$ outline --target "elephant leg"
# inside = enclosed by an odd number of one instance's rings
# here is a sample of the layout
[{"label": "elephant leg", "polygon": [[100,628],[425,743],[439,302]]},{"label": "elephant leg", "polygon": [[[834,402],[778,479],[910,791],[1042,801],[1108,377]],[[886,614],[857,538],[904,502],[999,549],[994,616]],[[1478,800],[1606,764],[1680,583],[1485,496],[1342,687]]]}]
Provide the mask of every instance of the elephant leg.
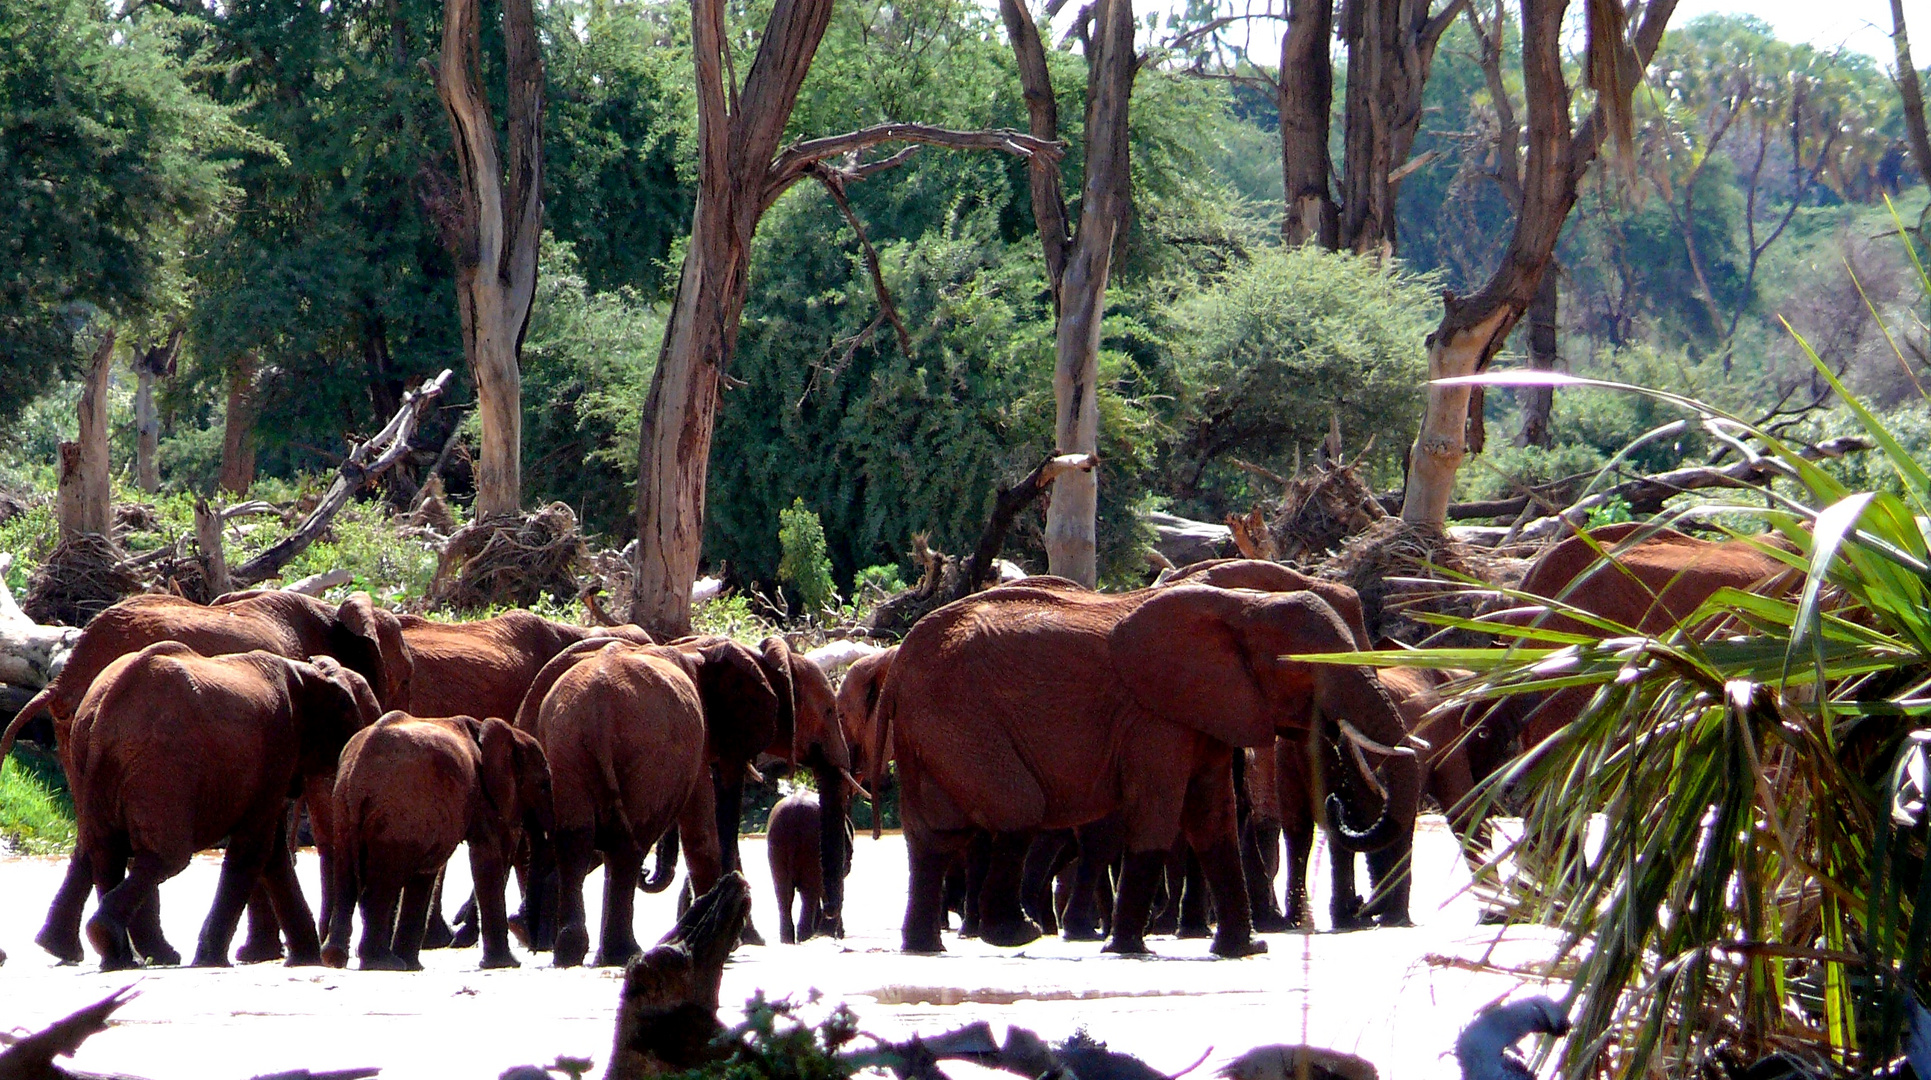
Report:
[{"label": "elephant leg", "polygon": [[991,838],[987,873],[980,892],[980,938],[990,944],[1007,947],[1022,946],[1038,939],[1042,929],[1028,917],[1021,904],[1021,886],[1025,860],[1033,835],[1030,831],[998,832]]},{"label": "elephant leg", "polygon": [[130,863],[123,849],[107,851],[108,858],[97,862],[96,884],[107,886],[94,915],[86,924],[87,937],[101,956],[103,970],[121,970],[135,967],[137,962],[129,940],[129,929],[141,907],[153,901],[160,882],[180,871],[186,860],[178,860],[180,866],[156,853],[143,851],[135,854]]},{"label": "elephant leg", "polygon": [[353,915],[360,890],[352,860],[344,860],[335,867],[325,886],[331,897],[325,944],[322,950],[322,959],[325,966],[336,968],[346,967],[353,926]]},{"label": "elephant leg", "polygon": [[453,947],[468,947],[476,942],[473,936],[468,936],[466,940],[460,940],[443,916],[443,891],[444,871],[440,869],[436,872],[426,916],[425,931],[422,947],[426,949],[441,949]]},{"label": "elephant leg", "polygon": [[[722,762],[716,768],[715,796],[716,800],[715,812],[722,874],[741,869],[738,834],[747,761]],[[743,945],[761,945],[766,944],[747,911],[740,940]],[[708,886],[695,885],[692,894],[700,896],[708,890]]]},{"label": "elephant leg", "polygon": [[230,836],[212,904],[203,925],[193,964],[198,967],[231,967],[230,950],[233,937],[250,896],[258,886],[274,845],[273,830],[278,821],[272,818],[265,827],[238,831]]},{"label": "elephant leg", "polygon": [[441,945],[431,944],[437,935],[436,921],[440,907],[440,879],[436,898],[432,903],[425,935],[424,948],[468,948],[477,944],[480,939],[477,898],[474,892],[464,901],[446,928],[450,934],[449,940]]},{"label": "elephant leg", "polygon": [[1210,951],[1221,957],[1247,956],[1267,951],[1267,943],[1253,939],[1251,916],[1240,859],[1231,772],[1224,760],[1214,761],[1211,753],[1207,765],[1190,777],[1180,819],[1188,842],[1197,856],[1202,877],[1210,889],[1220,919]]},{"label": "elephant leg", "polygon": [[181,954],[167,941],[162,926],[160,897],[158,891],[137,909],[129,928],[130,939],[136,951],[148,966],[178,966],[181,962]]},{"label": "elephant leg", "polygon": [[960,915],[962,924],[967,905],[966,898],[966,868],[963,858],[956,857],[947,866],[944,877],[943,890],[943,906],[941,912],[942,930],[952,930],[950,916],[955,912]]},{"label": "elephant leg", "polygon": [[1413,926],[1410,911],[1411,876],[1410,867],[1412,851],[1408,844],[1397,844],[1366,856],[1373,894],[1362,910],[1363,916],[1372,916],[1379,926],[1390,927]]},{"label": "elephant leg", "polygon": [[941,939],[941,927],[944,921],[943,903],[945,874],[948,866],[969,842],[968,838],[952,834],[935,834],[919,828],[907,828],[906,833],[909,876],[906,913],[902,927],[902,951],[914,954],[937,954],[945,951]]},{"label": "elephant leg", "polygon": [[573,829],[558,833],[555,844],[559,873],[556,924],[553,948],[553,965],[559,967],[580,966],[589,950],[583,889],[593,858],[593,838],[589,829]]},{"label": "elephant leg", "polygon": [[282,929],[275,916],[273,904],[264,886],[258,883],[248,896],[246,907],[246,937],[236,956],[237,962],[254,963],[282,959],[284,952],[281,935]]},{"label": "elephant leg", "polygon": [[1328,848],[1331,877],[1330,916],[1332,928],[1338,931],[1361,929],[1372,925],[1372,919],[1362,913],[1362,902],[1357,885],[1356,854],[1348,851],[1340,845],[1333,843],[1331,836]]},{"label": "elephant leg", "polygon": [[361,889],[360,905],[363,922],[363,931],[358,953],[359,967],[363,970],[406,971],[406,964],[395,950],[397,915],[404,882],[386,868],[371,866]]},{"label": "elephant leg", "polygon": [[1167,850],[1157,850],[1128,852],[1125,857],[1114,908],[1111,936],[1103,947],[1104,952],[1128,955],[1144,955],[1149,953],[1144,938],[1155,889],[1167,858]]},{"label": "elephant leg", "polygon": [[628,834],[612,830],[603,847],[605,858],[605,882],[604,915],[600,941],[594,964],[601,967],[622,966],[641,952],[634,930],[634,903],[638,878],[647,852]]},{"label": "elephant leg", "polygon": [[440,870],[412,875],[403,884],[392,947],[406,971],[422,971],[420,956],[437,889]]},{"label": "elephant leg", "polygon": [[963,939],[979,938],[981,931],[983,886],[990,870],[991,854],[991,835],[975,829],[965,848],[961,921],[959,936]]},{"label": "elephant leg", "polygon": [[780,928],[780,940],[782,944],[793,944],[798,941],[797,930],[793,915],[793,906],[797,890],[788,872],[774,873],[774,890],[779,910]]},{"label": "elephant leg", "polygon": [[1281,814],[1281,829],[1286,851],[1286,895],[1284,914],[1291,928],[1312,928],[1313,921],[1307,893],[1307,879],[1315,832],[1316,815],[1314,811],[1310,771],[1306,743],[1280,738],[1275,746],[1278,803]]},{"label": "elephant leg", "polygon": [[821,933],[823,926],[823,899],[817,892],[808,888],[800,888],[800,911],[797,930],[797,936],[800,941],[807,940]]},{"label": "elephant leg", "polygon": [[480,966],[485,969],[513,968],[521,966],[510,950],[506,895],[510,855],[503,840],[478,839],[472,836],[469,845],[475,912],[473,922],[483,953]]},{"label": "elephant leg", "polygon": [[1184,883],[1184,853],[1177,847],[1165,854],[1155,888],[1153,912],[1149,920],[1147,932],[1154,935],[1168,935],[1177,933],[1179,926],[1179,909]]},{"label": "elephant leg", "polygon": [[1021,889],[1021,901],[1024,912],[1046,935],[1058,934],[1054,888],[1055,873],[1063,861],[1062,856],[1073,840],[1072,830],[1052,830],[1039,834],[1024,853]]},{"label": "elephant leg", "polygon": [[1202,939],[1212,935],[1209,898],[1198,853],[1189,846],[1182,858],[1183,867],[1178,922],[1176,936],[1183,939]]},{"label": "elephant leg", "polygon": [[269,855],[258,891],[264,892],[271,902],[273,915],[287,939],[287,966],[314,966],[321,963],[320,942],[314,916],[306,901],[295,873],[293,853],[286,844],[286,833],[281,833]]},{"label": "elephant leg", "polygon": [[[1079,853],[1073,865],[1074,875],[1062,925],[1062,934],[1067,941],[1102,941],[1100,890],[1107,882],[1108,869],[1120,856],[1124,838],[1123,828],[1118,818],[1108,818],[1079,829],[1077,833]],[[1109,912],[1112,905],[1107,903],[1104,908]]]},{"label": "elephant leg", "polygon": [[1241,841],[1241,862],[1255,928],[1258,932],[1280,932],[1290,929],[1290,924],[1282,910],[1274,890],[1274,875],[1279,866],[1269,868],[1267,854],[1270,849],[1278,849],[1280,831],[1278,825],[1263,820],[1255,815],[1250,815],[1242,830]]},{"label": "elephant leg", "polygon": [[68,863],[65,874],[52,902],[42,928],[34,938],[35,943],[64,964],[77,964],[85,958],[80,938],[80,928],[87,895],[95,880],[89,855],[85,848],[77,846]]}]

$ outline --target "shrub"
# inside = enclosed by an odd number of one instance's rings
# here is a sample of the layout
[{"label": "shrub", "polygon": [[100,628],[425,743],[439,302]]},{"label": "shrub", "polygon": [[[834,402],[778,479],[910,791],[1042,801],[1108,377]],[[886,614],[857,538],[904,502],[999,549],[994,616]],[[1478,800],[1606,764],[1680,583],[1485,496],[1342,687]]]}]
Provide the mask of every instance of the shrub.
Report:
[{"label": "shrub", "polygon": [[815,616],[838,606],[839,598],[831,577],[831,564],[826,552],[825,533],[817,514],[805,507],[802,497],[797,497],[790,508],[780,512],[779,542],[781,553],[778,571],[780,580],[790,584],[797,590],[804,614]]},{"label": "shrub", "polygon": [[0,846],[11,847],[25,854],[56,854],[72,851],[75,835],[74,810],[57,765],[50,760],[17,752],[0,763]]}]

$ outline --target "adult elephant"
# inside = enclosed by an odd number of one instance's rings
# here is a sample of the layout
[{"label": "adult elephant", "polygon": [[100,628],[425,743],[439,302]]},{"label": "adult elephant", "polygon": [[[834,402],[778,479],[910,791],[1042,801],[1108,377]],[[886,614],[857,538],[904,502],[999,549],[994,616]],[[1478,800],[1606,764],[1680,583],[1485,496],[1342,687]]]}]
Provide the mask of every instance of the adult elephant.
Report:
[{"label": "adult elephant", "polygon": [[345,967],[353,912],[360,902],[364,932],[358,954],[362,969],[421,970],[418,958],[436,879],[458,845],[466,842],[477,894],[484,969],[520,966],[508,947],[504,892],[508,867],[524,834],[540,850],[548,841],[554,822],[551,771],[538,739],[498,718],[421,718],[391,711],[347,741],[332,790],[334,831],[333,909],[322,959],[330,966]]},{"label": "adult elephant", "polygon": [[324,657],[305,663],[262,650],[206,658],[181,643],[163,642],[117,660],[103,671],[80,705],[70,733],[78,838],[76,859],[85,858],[102,901],[85,929],[107,970],[134,966],[133,943],[151,958],[172,958],[157,924],[138,925],[143,912],[156,903],[158,883],[184,869],[193,853],[227,841],[222,871],[193,962],[198,966],[228,966],[228,947],[243,907],[258,881],[265,886],[290,940],[289,965],[320,963],[319,942],[312,915],[296,883],[285,830],[289,800],[299,792],[318,803],[332,785],[339,754],[352,735],[377,717],[375,697],[361,676]]},{"label": "adult elephant", "polygon": [[1388,795],[1370,828],[1350,827],[1366,810],[1329,801],[1329,823],[1338,841],[1356,850],[1383,849],[1411,835],[1421,772],[1387,693],[1366,668],[1286,661],[1286,655],[1353,651],[1357,639],[1343,617],[1312,591],[1273,593],[1190,584],[1114,596],[1019,583],[957,601],[921,619],[902,644],[880,699],[878,730],[889,732],[899,771],[901,807],[911,867],[903,946],[909,952],[940,952],[942,876],[947,862],[977,828],[993,834],[994,853],[982,897],[981,937],[996,944],[1024,944],[1040,933],[1020,908],[1018,871],[1030,833],[1093,822],[1117,811],[1125,815],[1127,852],[1107,952],[1143,953],[1148,909],[1161,864],[1183,831],[1199,853],[1221,918],[1212,949],[1219,956],[1241,956],[1265,949],[1253,939],[1236,838],[1231,759],[1235,747],[1272,745],[1277,733],[1306,734],[1323,718],[1385,754],[1378,781]]},{"label": "adult elephant", "polygon": [[[19,711],[0,737],[0,759],[6,755],[21,727],[42,713],[51,715],[62,766],[71,779],[75,768],[68,749],[72,723],[83,698],[105,668],[118,659],[157,642],[179,642],[206,656],[264,650],[295,660],[317,655],[331,657],[363,678],[386,708],[406,702],[413,686],[414,666],[396,614],[375,605],[367,592],[356,592],[339,604],[279,589],[227,593],[208,606],[164,594],[138,596],[116,603],[90,621],[58,676]],[[35,941],[60,960],[75,964],[83,958],[79,919],[89,882],[84,856],[71,861],[47,920]],[[282,955],[273,919],[251,915],[249,940],[242,950],[242,960],[267,959]],[[327,822],[318,818],[314,827],[325,836]]]}]

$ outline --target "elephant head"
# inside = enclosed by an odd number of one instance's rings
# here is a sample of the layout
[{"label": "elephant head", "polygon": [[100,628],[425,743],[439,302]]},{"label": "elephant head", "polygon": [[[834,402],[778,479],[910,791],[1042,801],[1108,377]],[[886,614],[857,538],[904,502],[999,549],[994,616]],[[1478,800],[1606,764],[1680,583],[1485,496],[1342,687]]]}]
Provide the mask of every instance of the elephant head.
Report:
[{"label": "elephant head", "polygon": [[[1261,592],[1184,584],[1160,590],[1114,627],[1109,644],[1115,674],[1138,707],[1240,748],[1271,745],[1276,735],[1325,737],[1323,720],[1382,760],[1379,779],[1366,786],[1386,790],[1385,804],[1373,811],[1330,797],[1326,808],[1335,842],[1356,851],[1378,850],[1411,835],[1422,782],[1420,761],[1403,743],[1405,731],[1394,703],[1370,668],[1288,661],[1286,655],[1354,652],[1357,640],[1344,618],[1312,592]],[[1357,820],[1372,815],[1373,825],[1361,832],[1348,825],[1349,810]]]},{"label": "elephant head", "polygon": [[844,874],[849,870],[850,847],[848,809],[851,755],[843,729],[837,720],[837,696],[823,670],[805,655],[793,652],[788,654],[793,705],[794,729],[792,743],[795,758],[811,768],[820,798],[820,853],[823,878],[822,913],[833,936],[843,937],[841,916]]},{"label": "elephant head", "polygon": [[376,691],[382,703],[389,708],[407,708],[413,674],[413,662],[403,638],[399,620],[392,611],[376,606],[367,592],[355,592],[337,608],[330,630],[330,643],[333,653],[342,663],[362,676]]},{"label": "elephant head", "polygon": [[554,832],[554,807],[551,772],[543,746],[533,734],[518,730],[497,717],[477,721],[464,717],[481,752],[480,787],[500,826],[507,834],[521,828],[529,831],[535,844]]},{"label": "elephant head", "polygon": [[874,748],[874,725],[880,693],[899,646],[894,645],[880,652],[863,658],[852,664],[837,692],[836,705],[838,722],[847,743],[860,757],[855,772],[859,781],[869,787],[872,795],[878,796],[887,778],[885,763],[875,758],[884,757],[884,751]]}]

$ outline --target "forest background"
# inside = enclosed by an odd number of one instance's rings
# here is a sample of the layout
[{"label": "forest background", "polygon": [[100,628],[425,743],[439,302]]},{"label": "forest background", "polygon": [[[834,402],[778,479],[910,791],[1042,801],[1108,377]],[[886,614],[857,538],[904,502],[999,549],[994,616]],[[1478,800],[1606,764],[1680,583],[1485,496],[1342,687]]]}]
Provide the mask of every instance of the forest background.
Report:
[{"label": "forest background", "polygon": [[[79,371],[102,346],[151,371],[158,410],[157,486],[162,492],[286,494],[383,423],[408,387],[448,366],[458,383],[418,439],[432,448],[471,416],[446,225],[457,166],[431,72],[444,7],[432,1],[100,5],[88,0],[0,0],[0,242],[14,256],[0,275],[0,487],[51,492],[58,441],[73,437]],[[1217,521],[1279,491],[1263,473],[1289,474],[1335,428],[1379,490],[1396,489],[1423,404],[1424,337],[1441,316],[1440,291],[1477,289],[1502,255],[1513,215],[1494,158],[1501,110],[1469,20],[1456,19],[1435,57],[1388,259],[1281,246],[1282,149],[1265,61],[1204,30],[1220,13],[1201,0],[1180,13],[1145,16],[1139,39],[1151,58],[1133,86],[1131,225],[1116,251],[1101,345],[1101,580],[1136,579],[1146,509]],[[1635,155],[1591,170],[1559,246],[1558,365],[1576,373],[1668,388],[1755,417],[1783,413],[1812,437],[1849,429],[1784,319],[1915,447],[1931,451],[1924,310],[1886,196],[1911,226],[1926,208],[1893,81],[1870,55],[1785,42],[1749,16],[1702,16],[1672,28],[1637,94]],[[1000,481],[1018,477],[1053,449],[1053,319],[1022,160],[931,149],[848,192],[904,331],[883,313],[860,238],[821,186],[796,186],[762,219],[709,475],[704,556],[745,584],[778,577],[780,513],[799,504],[817,514],[836,583],[902,568],[914,533],[951,552],[970,549]],[[692,214],[696,161],[688,7],[677,3],[556,0],[537,9],[547,80],[543,126],[544,232],[535,306],[522,351],[523,501],[566,503],[616,547],[633,535],[638,428]],[[967,0],[853,1],[839,4],[789,124],[788,138],[904,119],[964,130],[1026,126],[1017,73],[995,13]],[[1546,431],[1526,436],[1512,395],[1487,396],[1488,449],[1461,471],[1459,498],[1485,498],[1592,471],[1667,416],[1645,399],[1564,390]],[[1066,190],[1080,185],[1084,69],[1072,42],[1048,50],[1060,93]],[[135,488],[135,380],[123,365],[112,401],[114,469]],[[405,565],[357,566],[358,584],[391,596],[418,591],[434,553]],[[0,525],[0,546],[34,561],[53,547],[51,512]],[[1653,469],[1704,452],[1691,434],[1646,445],[1628,464]],[[502,86],[496,5],[484,4],[483,85]],[[1016,558],[1043,570],[1038,516],[1015,528]],[[1520,95],[1518,65],[1502,63],[1502,94]],[[1886,344],[1882,324],[1907,327],[1898,352]],[[1515,364],[1526,330],[1498,363]]]}]

